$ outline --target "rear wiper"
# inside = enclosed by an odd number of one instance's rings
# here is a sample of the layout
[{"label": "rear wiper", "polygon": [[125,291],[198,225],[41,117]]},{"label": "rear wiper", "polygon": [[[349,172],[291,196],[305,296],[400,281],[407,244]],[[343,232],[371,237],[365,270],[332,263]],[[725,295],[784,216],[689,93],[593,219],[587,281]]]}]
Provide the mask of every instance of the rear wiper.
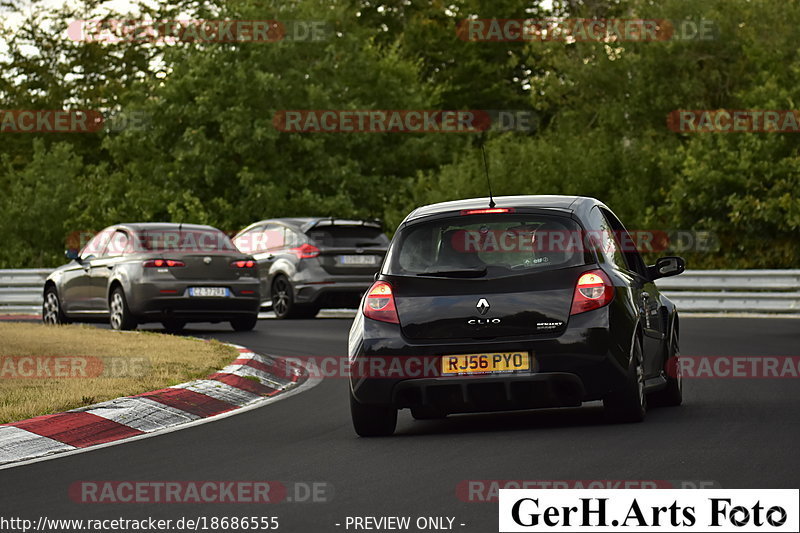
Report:
[{"label": "rear wiper", "polygon": [[487,272],[487,268],[485,267],[481,269],[447,270],[419,273],[416,276],[430,276],[443,277],[466,278],[476,278],[485,276]]}]

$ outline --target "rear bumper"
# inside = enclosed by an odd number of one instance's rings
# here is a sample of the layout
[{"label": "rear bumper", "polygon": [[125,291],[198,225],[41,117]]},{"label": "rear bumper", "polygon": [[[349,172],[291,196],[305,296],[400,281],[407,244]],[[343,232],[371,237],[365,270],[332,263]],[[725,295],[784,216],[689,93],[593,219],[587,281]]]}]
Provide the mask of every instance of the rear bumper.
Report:
[{"label": "rear bumper", "polygon": [[[580,405],[584,401],[602,399],[625,382],[628,357],[608,328],[608,313],[605,308],[572,317],[566,330],[557,337],[510,340],[467,340],[445,344],[411,343],[401,335],[398,326],[364,319],[360,327],[368,334],[351,345],[350,361],[369,367],[390,368],[392,359],[416,358],[429,372],[424,376],[392,377],[358,374],[349,379],[353,395],[360,403],[376,405],[391,405],[398,408],[429,406],[441,408],[448,412],[472,412]],[[533,359],[532,370],[507,374],[489,374],[466,376],[441,376],[441,356],[446,355],[503,352],[528,352]],[[375,365],[375,359],[385,359],[382,365]]]},{"label": "rear bumper", "polygon": [[395,384],[393,388],[392,404],[398,408],[423,407],[434,407],[449,413],[539,408],[546,407],[579,406],[583,400],[585,393],[582,382],[577,375],[568,373],[538,373],[538,374],[499,376],[495,375],[454,378],[450,377],[406,380]]},{"label": "rear bumper", "polygon": [[[168,319],[177,319],[189,321],[222,321],[257,314],[260,306],[259,284],[257,280],[213,282],[181,282],[169,281],[138,284],[133,287],[130,295],[126,294],[130,310],[140,322],[157,321]],[[226,297],[193,297],[188,295],[188,288],[205,286],[228,287],[230,294]],[[161,291],[177,291],[166,294]]]},{"label": "rear bumper", "polygon": [[320,282],[305,283],[301,282],[295,285],[295,302],[302,304],[311,304],[323,307],[358,307],[362,295],[368,290],[372,283],[372,278],[355,281],[344,281],[328,280]]}]

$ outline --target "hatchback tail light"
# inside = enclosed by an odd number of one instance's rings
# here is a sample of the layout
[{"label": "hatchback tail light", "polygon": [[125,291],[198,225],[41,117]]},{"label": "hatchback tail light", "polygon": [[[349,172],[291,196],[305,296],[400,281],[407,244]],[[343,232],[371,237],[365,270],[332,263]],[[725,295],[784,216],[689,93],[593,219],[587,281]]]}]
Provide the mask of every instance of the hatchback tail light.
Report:
[{"label": "hatchback tail light", "polygon": [[320,251],[316,246],[306,243],[298,247],[291,248],[289,251],[293,253],[300,259],[313,258],[318,256]]},{"label": "hatchback tail light", "polygon": [[234,268],[252,268],[255,266],[255,262],[252,260],[238,260],[231,263],[230,266]]},{"label": "hatchback tail light", "polygon": [[388,282],[382,281],[376,281],[370,288],[365,299],[363,311],[365,317],[379,321],[399,324],[399,319],[393,294],[392,287]]},{"label": "hatchback tail light", "polygon": [[144,262],[144,267],[146,268],[183,267],[186,265],[183,261],[168,259],[155,259],[153,260],[149,260]]},{"label": "hatchback tail light", "polygon": [[577,282],[571,306],[570,315],[574,315],[602,307],[609,304],[612,301],[614,293],[614,288],[608,277],[602,270],[598,269],[582,273]]}]

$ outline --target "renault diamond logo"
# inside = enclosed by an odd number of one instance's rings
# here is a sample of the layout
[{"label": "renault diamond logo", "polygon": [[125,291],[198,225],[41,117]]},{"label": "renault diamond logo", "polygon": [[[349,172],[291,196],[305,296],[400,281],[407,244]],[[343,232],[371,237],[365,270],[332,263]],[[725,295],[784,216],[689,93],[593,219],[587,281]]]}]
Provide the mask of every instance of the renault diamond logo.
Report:
[{"label": "renault diamond logo", "polygon": [[207,256],[205,258],[204,256],[203,262],[208,265],[209,264],[210,264],[212,260],[211,257]]},{"label": "renault diamond logo", "polygon": [[482,298],[477,302],[476,307],[481,315],[485,315],[488,311],[490,307],[490,306],[489,302],[484,298]]}]

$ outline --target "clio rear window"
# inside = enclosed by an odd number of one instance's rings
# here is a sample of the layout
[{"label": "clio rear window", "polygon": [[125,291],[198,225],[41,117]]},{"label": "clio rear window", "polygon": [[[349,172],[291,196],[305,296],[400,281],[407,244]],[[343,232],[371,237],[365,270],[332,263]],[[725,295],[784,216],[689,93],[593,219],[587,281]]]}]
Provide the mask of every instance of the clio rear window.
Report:
[{"label": "clio rear window", "polygon": [[[475,277],[504,277],[582,265],[587,263],[586,254],[580,240],[581,234],[580,227],[572,220],[566,217],[520,214],[491,214],[462,216],[415,224],[404,229],[393,246],[386,273],[396,275],[447,275],[450,271],[456,276],[476,272]],[[486,270],[484,275],[477,275]]]}]

